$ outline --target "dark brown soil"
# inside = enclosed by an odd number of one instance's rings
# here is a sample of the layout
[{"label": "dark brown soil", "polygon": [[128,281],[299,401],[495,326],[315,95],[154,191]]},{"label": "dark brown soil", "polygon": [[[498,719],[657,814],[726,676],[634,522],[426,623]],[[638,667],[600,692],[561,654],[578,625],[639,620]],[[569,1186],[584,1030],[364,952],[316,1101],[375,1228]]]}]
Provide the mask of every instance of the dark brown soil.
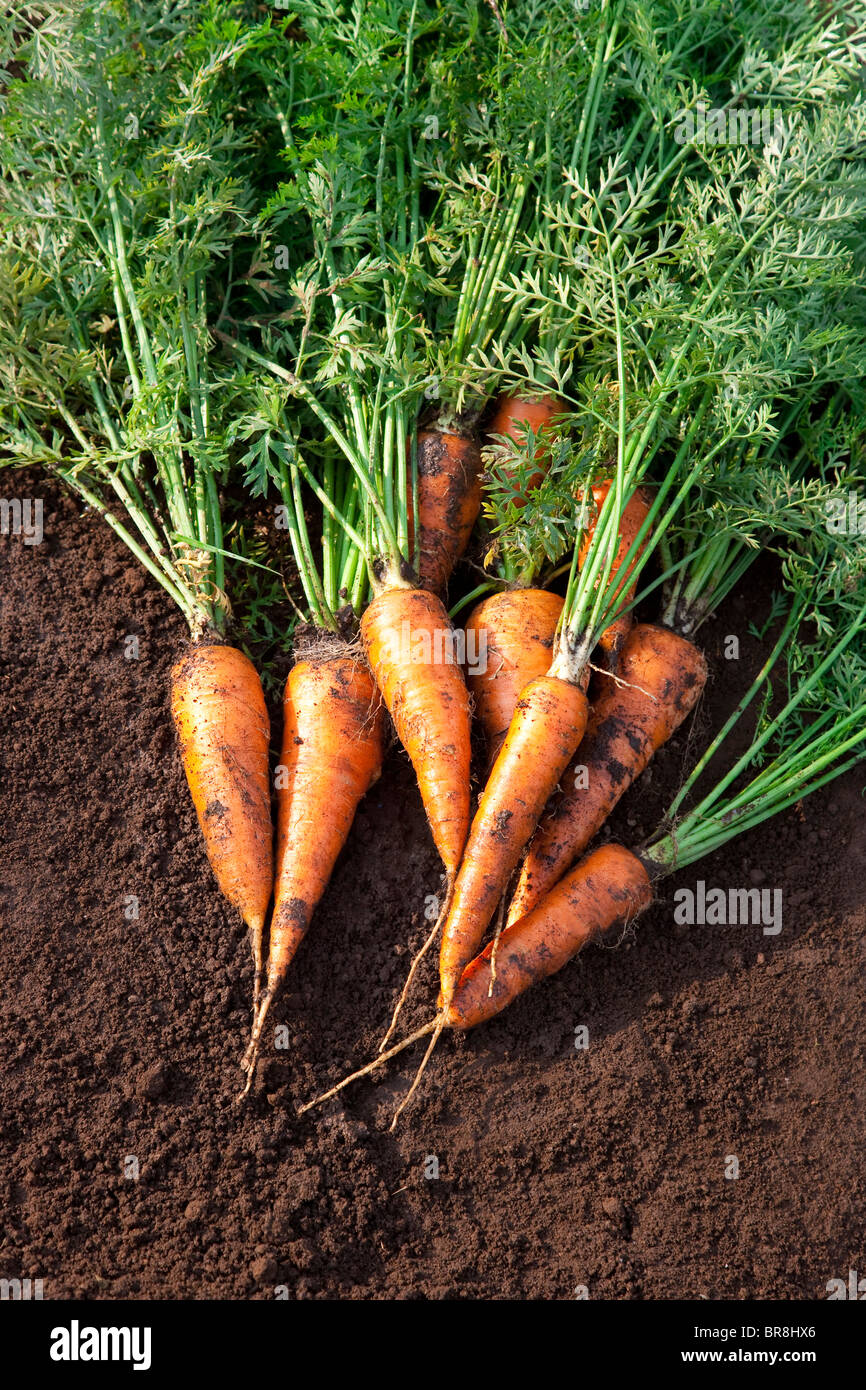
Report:
[{"label": "dark brown soil", "polygon": [[[182,621],[100,521],[37,482],[4,478],[5,492],[46,498],[44,543],[0,538],[0,708],[2,712],[2,1090],[0,1122],[1,1277],[44,1278],[45,1297],[271,1298],[280,1284],[295,1298],[572,1298],[580,1285],[598,1299],[823,1298],[828,1279],[866,1268],[863,1231],[866,1058],[863,779],[853,773],[774,823],[662,886],[658,903],[617,950],[594,948],[491,1024],[464,1038],[446,1037],[396,1136],[386,1128],[415,1068],[415,1051],[323,1112],[296,1120],[293,1108],[373,1052],[414,948],[425,934],[425,896],[439,889],[437,861],[406,759],[395,751],[362,812],[275,1016],[289,1046],[263,1065],[250,1106],[235,1107],[251,986],[250,954],[239,923],[213,886],[175,750],[166,701],[168,671],[185,636]],[[765,603],[766,573],[705,634],[714,683],[697,717],[700,736],[729,709],[762,651],[747,625]],[[782,888],[785,928],[774,938],[753,927],[675,927],[672,892],[701,878],[712,885]],[[677,781],[688,747],[683,732],[617,813],[613,832],[632,843],[650,828]],[[405,1023],[421,1022],[433,996],[432,960]],[[723,660],[722,637],[740,635],[740,662]],[[574,1048],[579,1025],[589,1028],[589,1050]],[[126,637],[139,637],[139,659],[126,659]]]}]

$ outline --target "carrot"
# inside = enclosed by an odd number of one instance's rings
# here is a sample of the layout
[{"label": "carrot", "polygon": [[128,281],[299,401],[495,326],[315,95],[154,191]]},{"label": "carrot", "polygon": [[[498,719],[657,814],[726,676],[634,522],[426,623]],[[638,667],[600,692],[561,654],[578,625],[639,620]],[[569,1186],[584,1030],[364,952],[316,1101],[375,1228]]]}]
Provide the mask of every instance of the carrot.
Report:
[{"label": "carrot", "polygon": [[[521,694],[512,723],[480,801],[455,886],[452,904],[445,922],[440,957],[440,978],[443,1002],[447,1007],[466,964],[475,955],[522,852],[533,835],[545,805],[582,740],[587,718],[586,687],[589,669],[587,659],[593,638],[585,629],[579,638],[573,627],[574,617],[557,628],[556,653],[546,676],[532,682]],[[646,516],[645,498],[631,494],[617,520],[614,550],[622,566]],[[643,557],[639,550],[621,580],[618,567],[611,566],[611,580],[604,592],[604,612],[613,610],[633,569]],[[590,567],[579,574],[586,597],[599,586]],[[622,523],[628,507],[631,511],[627,524]],[[610,625],[596,620],[602,632]],[[602,501],[607,497],[611,485],[607,482]]]},{"label": "carrot", "polygon": [[507,733],[521,692],[531,680],[546,673],[550,666],[556,628],[563,604],[562,598],[546,590],[529,588],[504,591],[485,599],[474,608],[466,623],[466,633],[474,636],[474,649],[483,659],[468,673],[467,680],[476,715],[484,732],[490,763],[495,761]]},{"label": "carrot", "polygon": [[270,727],[261,684],[252,662],[241,652],[228,644],[192,645],[171,672],[171,708],[180,743],[183,766],[203,835],[207,854],[222,893],[239,912],[251,932],[257,997],[261,984],[263,965],[262,946],[264,926],[273,884],[273,851],[268,766]]},{"label": "carrot", "polygon": [[547,801],[584,734],[588,701],[579,685],[551,674],[534,679],[522,692],[509,729],[480,800],[454,887],[453,899],[445,923],[440,954],[440,974],[443,1002],[448,1007],[465,965],[477,951],[511,875]]},{"label": "carrot", "polygon": [[[620,517],[618,529],[620,540],[612,566],[612,573],[616,574],[625,559],[647,516],[651,503],[650,489],[638,487],[627,502]],[[614,618],[601,635],[596,648],[596,656],[608,669],[616,671],[620,652],[633,623],[632,612],[625,612]],[[634,595],[635,583],[628,585],[628,579],[641,552],[642,546],[637,550],[614,596],[618,600],[624,595],[624,602],[630,602]],[[591,521],[584,533],[578,554],[578,565],[583,565],[589,553],[595,533],[595,521]],[[611,486],[611,479],[607,479],[591,487],[596,510],[596,520]]]},{"label": "carrot", "polygon": [[[440,999],[439,1013],[411,1036],[304,1107],[320,1103],[423,1037],[430,1038],[423,1062],[391,1125],[411,1098],[437,1039],[444,1029],[471,1029],[500,1012],[528,987],[558,970],[590,940],[629,923],[649,907],[657,881],[710,855],[741,834],[800,804],[801,800],[861,762],[866,751],[866,696],[843,708],[833,700],[833,680],[846,654],[860,644],[866,631],[866,587],[851,594],[849,572],[844,571],[850,585],[832,589],[832,598],[813,583],[794,595],[790,612],[766,661],[734,711],[697,762],[667,810],[661,827],[635,854],[618,844],[604,845],[587,855],[530,911],[503,932],[499,942],[499,966],[495,970],[493,944],[469,962],[450,1000]],[[732,767],[727,762],[716,784],[682,815],[677,814],[737,724],[762,691],[767,697],[780,654],[790,649],[786,701],[771,720],[758,720],[758,727]],[[804,628],[813,622],[816,591],[825,624],[818,642]],[[816,690],[829,697],[823,713],[815,716]],[[816,566],[823,568],[824,552],[816,547]],[[803,712],[808,708],[812,715],[804,727]]]},{"label": "carrot", "polygon": [[603,937],[631,922],[651,904],[653,893],[650,876],[640,858],[616,843],[598,848],[571,871],[534,910],[501,934],[494,968],[493,942],[468,964],[448,1004],[441,1001],[438,1015],[399,1044],[298,1110],[301,1114],[335,1095],[351,1082],[367,1074],[426,1035],[432,1038],[411,1088],[395,1113],[391,1129],[414,1093],[436,1040],[443,1030],[467,1031],[497,1015],[532,985],[558,971],[592,939]]},{"label": "carrot", "polygon": [[[522,853],[532,837],[545,806],[582,739],[586,727],[588,708],[584,692],[589,672],[585,660],[576,657],[574,644],[565,630],[559,630],[557,652],[546,676],[533,680],[521,693],[512,722],[481,798],[455,885],[452,903],[445,922],[440,953],[441,998],[447,1008],[465,967],[475,954]],[[619,519],[616,553],[622,563],[647,513],[643,497],[634,493]],[[612,608],[631,572],[631,565],[613,595],[606,595],[607,606]],[[602,485],[602,503],[611,484]],[[626,523],[624,511],[633,508]]]},{"label": "carrot", "polygon": [[586,735],[562,779],[563,793],[545,815],[528,850],[509,911],[508,924],[513,924],[531,910],[579,857],[612,812],[622,795],[645,769],[655,752],[671,737],[697,703],[707,680],[707,665],[700,651],[690,642],[665,627],[641,623],[632,629],[621,652],[618,681],[606,676],[603,691],[591,708]]},{"label": "carrot", "polygon": [[[447,431],[425,430],[417,434],[417,450],[419,543],[419,587],[437,594],[444,589],[455,565],[466,549],[481,506],[481,460],[478,445],[471,437]],[[409,554],[413,554],[415,538],[411,491],[408,499]]]},{"label": "carrot", "polygon": [[430,933],[414,957],[381,1047],[385,1046],[392,1033],[418,967],[436,937],[450,906],[456,877],[468,833],[470,814],[470,771],[471,749],[469,695],[456,655],[453,629],[441,601],[426,591],[392,587],[385,589],[370,603],[361,620],[361,635],[373,673],[402,745],[412,761],[431,831],[447,876],[444,902]]},{"label": "carrot", "polygon": [[337,859],[347,839],[359,803],[381,773],[385,733],[384,712],[371,675],[363,662],[347,654],[297,662],[290,672],[285,689],[283,742],[277,788],[278,814],[276,876],[266,986],[258,1005],[246,1058],[249,1088],[267,1014],[329,881]]},{"label": "carrot", "polygon": [[466,967],[447,1012],[448,1027],[470,1029],[496,1015],[533,984],[561,969],[587,942],[631,921],[652,902],[652,886],[646,869],[634,853],[613,842],[600,847],[580,862],[534,909],[504,931],[499,940],[495,973],[492,968],[493,942]]},{"label": "carrot", "polygon": [[[539,431],[547,430],[566,409],[564,403],[553,394],[530,400],[511,394],[503,394],[498,397],[494,413],[486,427],[488,435],[506,436],[518,445],[523,444],[529,429],[536,435]],[[518,506],[526,503],[526,494],[539,485],[546,473],[549,451],[542,442],[535,451],[534,462],[544,466],[530,476],[522,486],[521,493],[515,500]],[[502,467],[503,476],[511,480],[513,474],[506,461]]]},{"label": "carrot", "polygon": [[401,742],[412,761],[434,842],[445,868],[449,890],[458,869],[468,833],[470,805],[470,727],[469,696],[456,653],[453,630],[447,612],[439,599],[425,590],[389,586],[376,596],[361,618],[361,635],[369,664]]}]

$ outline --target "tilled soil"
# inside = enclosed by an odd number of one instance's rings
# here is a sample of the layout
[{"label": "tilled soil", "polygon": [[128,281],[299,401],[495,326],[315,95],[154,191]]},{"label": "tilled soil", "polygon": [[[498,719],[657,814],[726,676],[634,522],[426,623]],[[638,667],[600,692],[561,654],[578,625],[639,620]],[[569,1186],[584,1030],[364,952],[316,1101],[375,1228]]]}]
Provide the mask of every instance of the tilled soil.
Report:
[{"label": "tilled soil", "polygon": [[[3,817],[0,1174],[0,1277],[43,1278],[45,1298],[274,1298],[472,1298],[733,1299],[825,1298],[827,1281],[866,1267],[863,1228],[866,904],[863,775],[856,771],[757,832],[661,885],[657,904],[615,948],[595,947],[472,1036],[444,1038],[415,1101],[392,1136],[387,1124],[418,1062],[417,1048],[321,1111],[296,1119],[294,1107],[373,1054],[414,950],[426,933],[425,906],[441,880],[407,758],[394,749],[357,822],[274,1019],[280,1047],[261,1066],[249,1105],[235,1105],[252,988],[249,950],[240,923],[215,890],[176,754],[167,703],[168,672],[184,641],[184,623],[100,520],[37,479],[5,477],[5,494],[45,498],[44,542],[0,537],[0,689]],[[632,845],[653,828],[694,748],[730,709],[765,648],[748,626],[765,608],[770,575],[762,569],[703,636],[713,680],[699,712],[615,814],[612,833]],[[673,892],[701,879],[711,886],[782,889],[783,929],[675,925]],[[406,1029],[428,1015],[435,990],[432,958],[407,1012]],[[739,661],[724,659],[724,637],[740,636]],[[279,708],[273,708],[273,748],[279,748]]]}]

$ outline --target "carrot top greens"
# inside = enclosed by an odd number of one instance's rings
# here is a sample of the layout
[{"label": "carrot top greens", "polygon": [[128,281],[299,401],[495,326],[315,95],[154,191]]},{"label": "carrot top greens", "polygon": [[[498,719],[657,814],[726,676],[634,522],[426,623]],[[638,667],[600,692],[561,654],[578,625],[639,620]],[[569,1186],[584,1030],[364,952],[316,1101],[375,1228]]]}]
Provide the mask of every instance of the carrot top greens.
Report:
[{"label": "carrot top greens", "polygon": [[22,40],[15,53],[27,74],[8,84],[0,128],[0,169],[5,186],[0,242],[0,408],[5,462],[45,466],[99,512],[180,607],[194,633],[225,627],[231,609],[226,591],[226,558],[232,553],[225,535],[220,490],[229,468],[227,424],[236,401],[237,374],[217,358],[208,325],[224,292],[217,269],[250,219],[251,193],[242,174],[250,143],[236,122],[241,93],[232,73],[241,57],[257,40],[257,30],[242,23],[236,5],[215,3],[111,6],[91,0],[42,18],[21,6]]},{"label": "carrot top greens", "polygon": [[[642,857],[660,874],[686,866],[789,807],[858,764],[866,754],[866,542],[862,535],[830,536],[816,528],[813,545],[804,553],[790,555],[785,566],[785,587],[789,611],[770,654],[743,699],[706,750],[670,806],[666,818],[673,828],[657,836],[642,850]],[[760,695],[761,703],[757,725],[749,746],[685,812],[681,811],[736,724]],[[772,683],[781,665],[781,696],[776,699]],[[861,451],[865,437],[861,416],[859,440]]]},{"label": "carrot top greens", "polygon": [[[590,313],[595,336],[571,391],[584,433],[575,450],[575,480],[591,481],[604,459],[613,482],[598,516],[594,544],[583,569],[572,563],[556,669],[573,674],[581,670],[599,636],[626,600],[616,595],[628,567],[635,578],[648,565],[693,487],[711,484],[721,466],[739,457],[753,470],[760,467],[802,390],[822,405],[821,388],[852,387],[863,366],[863,262],[858,253],[864,217],[862,167],[864,111],[855,89],[858,44],[835,41],[829,53],[823,36],[805,58],[797,41],[785,87],[789,126],[767,145],[712,147],[701,150],[702,172],[674,182],[659,216],[633,217],[622,210],[635,196],[626,171],[609,177],[601,194],[574,171],[567,173],[568,195],[547,210],[545,235],[563,290],[556,312],[563,333],[578,332]],[[658,485],[650,514],[626,557],[613,572],[622,509],[637,486],[651,476]],[[835,104],[816,107],[812,90],[816,74],[839,87]],[[778,91],[751,83],[752,101],[766,101]],[[542,297],[540,312],[552,313],[550,301]],[[755,483],[745,476],[744,493]]]}]

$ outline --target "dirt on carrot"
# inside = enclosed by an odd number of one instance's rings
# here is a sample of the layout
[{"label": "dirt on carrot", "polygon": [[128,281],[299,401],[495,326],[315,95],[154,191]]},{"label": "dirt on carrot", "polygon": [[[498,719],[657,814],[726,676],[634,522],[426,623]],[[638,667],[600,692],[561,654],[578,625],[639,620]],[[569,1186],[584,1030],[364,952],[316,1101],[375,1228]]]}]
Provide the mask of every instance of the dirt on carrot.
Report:
[{"label": "dirt on carrot", "polygon": [[[615,950],[594,946],[482,1027],[442,1038],[430,1071],[394,1136],[385,1129],[417,1063],[416,1051],[317,1116],[298,1122],[293,1109],[373,1053],[411,952],[428,932],[424,900],[440,869],[407,756],[395,750],[362,807],[273,1017],[290,1049],[270,1051],[246,1111],[232,1105],[248,1022],[253,970],[244,926],[216,889],[173,741],[166,682],[186,625],[102,523],[30,475],[0,478],[3,496],[45,498],[44,542],[0,535],[0,711],[4,830],[0,852],[2,1113],[0,1150],[5,1232],[0,1277],[43,1277],[46,1298],[272,1298],[282,1282],[293,1299],[569,1298],[584,1283],[593,1299],[817,1299],[861,1257],[866,1007],[863,999],[866,833],[856,772],[705,863],[697,876],[718,887],[778,886],[785,902],[782,934],[674,924],[673,892],[695,884],[695,870],[677,875]],[[748,585],[701,633],[711,672],[698,732],[718,726],[767,652],[749,629],[763,620],[775,572],[762,559]],[[678,783],[690,735],[682,728],[655,757],[640,785],[612,814],[612,836],[632,845],[654,828]],[[432,952],[407,1010],[406,1031],[422,1023],[437,985]],[[270,701],[273,762],[280,756],[281,701]],[[724,1155],[740,1156],[740,1182],[724,1181]],[[740,635],[740,661],[725,660],[725,636]],[[123,1177],[126,1156],[138,1158],[138,1181]]]},{"label": "dirt on carrot", "polygon": [[619,800],[646,769],[652,757],[691,712],[704,690],[707,674],[705,658],[694,644],[660,625],[642,623],[631,629],[621,650],[617,677],[602,676],[599,692],[591,707],[585,737],[562,777],[560,789],[541,821],[523,862],[508,913],[508,924],[515,922],[544,896],[589,846]]},{"label": "dirt on carrot", "polygon": [[256,973],[254,994],[258,996],[263,970],[262,944],[264,924],[273,885],[273,838],[268,771],[270,729],[261,682],[252,661],[235,647],[216,643],[191,645],[171,671],[171,705],[183,766],[207,851],[219,887],[250,929]]},{"label": "dirt on carrot", "polygon": [[[420,587],[437,595],[446,587],[456,563],[466,549],[481,507],[481,459],[478,444],[472,437],[433,430],[421,430],[417,437],[418,505],[420,527],[419,542],[420,554],[418,571]],[[409,554],[414,550],[414,522],[411,493],[409,499]]]}]

